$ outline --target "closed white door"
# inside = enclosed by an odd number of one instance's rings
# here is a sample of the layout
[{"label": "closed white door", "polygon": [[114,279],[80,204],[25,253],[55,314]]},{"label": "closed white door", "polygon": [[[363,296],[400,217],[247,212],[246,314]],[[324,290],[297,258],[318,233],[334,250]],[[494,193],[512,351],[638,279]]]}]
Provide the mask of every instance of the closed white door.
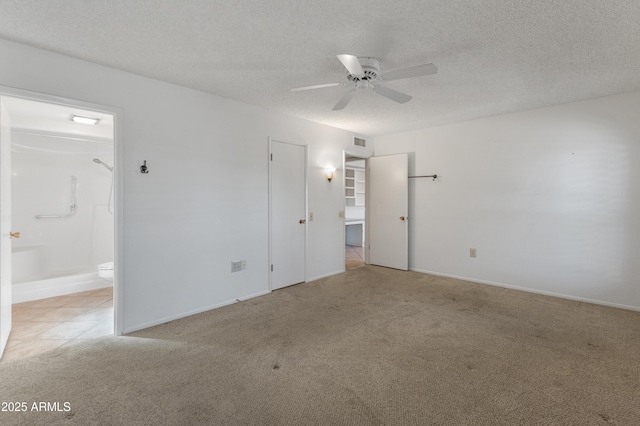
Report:
[{"label": "closed white door", "polygon": [[3,354],[11,329],[12,320],[11,269],[11,163],[10,118],[0,98],[0,358]]},{"label": "closed white door", "polygon": [[373,157],[369,158],[370,202],[370,221],[369,225],[370,239],[369,259],[371,264],[404,270],[408,270],[408,154],[396,154],[387,156]]},{"label": "closed white door", "polygon": [[277,289],[305,281],[306,240],[306,150],[304,146],[272,141],[270,162],[271,166],[270,210],[271,230],[271,290]]}]

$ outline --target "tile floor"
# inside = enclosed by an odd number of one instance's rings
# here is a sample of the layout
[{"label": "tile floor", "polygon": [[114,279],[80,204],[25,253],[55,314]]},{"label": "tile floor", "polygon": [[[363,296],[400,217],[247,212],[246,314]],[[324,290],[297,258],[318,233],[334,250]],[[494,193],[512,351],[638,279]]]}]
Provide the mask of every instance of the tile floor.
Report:
[{"label": "tile floor", "polygon": [[358,246],[349,246],[345,246],[346,254],[346,270],[354,269],[365,265],[364,258],[364,247]]},{"label": "tile floor", "polygon": [[79,341],[108,335],[113,333],[113,289],[112,287],[21,303],[13,305],[12,315],[12,330],[3,356],[0,362],[5,362],[38,354],[63,345]]}]

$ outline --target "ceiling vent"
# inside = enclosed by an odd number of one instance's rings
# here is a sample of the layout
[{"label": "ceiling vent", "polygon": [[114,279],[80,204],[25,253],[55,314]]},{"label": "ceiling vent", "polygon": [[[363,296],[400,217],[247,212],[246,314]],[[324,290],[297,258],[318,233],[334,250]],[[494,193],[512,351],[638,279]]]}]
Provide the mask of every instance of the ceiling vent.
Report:
[{"label": "ceiling vent", "polygon": [[366,147],[366,141],[363,139],[358,138],[354,138],[354,145],[357,146],[362,147]]}]

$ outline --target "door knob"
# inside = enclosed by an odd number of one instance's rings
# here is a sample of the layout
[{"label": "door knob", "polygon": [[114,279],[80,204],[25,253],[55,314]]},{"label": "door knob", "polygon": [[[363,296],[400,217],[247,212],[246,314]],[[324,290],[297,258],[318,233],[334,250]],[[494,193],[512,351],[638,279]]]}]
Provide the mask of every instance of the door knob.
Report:
[{"label": "door knob", "polygon": [[20,232],[10,232],[9,235],[10,233],[10,238],[20,238]]},{"label": "door knob", "polygon": [[403,221],[405,220],[405,216],[400,216],[400,220]]},{"label": "door knob", "polygon": [[301,224],[305,224],[306,222],[306,220],[304,219],[302,219],[298,222]]}]

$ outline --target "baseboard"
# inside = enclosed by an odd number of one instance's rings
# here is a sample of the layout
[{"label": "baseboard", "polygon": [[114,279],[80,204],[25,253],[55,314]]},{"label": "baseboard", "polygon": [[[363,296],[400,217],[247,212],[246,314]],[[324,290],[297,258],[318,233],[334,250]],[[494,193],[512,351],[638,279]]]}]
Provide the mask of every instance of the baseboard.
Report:
[{"label": "baseboard", "polygon": [[558,293],[551,292],[513,285],[497,282],[477,279],[432,271],[430,271],[414,268],[409,268],[410,271],[452,278],[482,284],[512,289],[532,293],[539,294],[571,300],[611,307],[634,311],[640,311],[640,307],[609,302],[586,298]]},{"label": "baseboard", "polygon": [[335,271],[330,273],[317,276],[310,278],[306,278],[308,279],[304,282],[310,282],[318,280],[332,276],[340,274],[345,272],[345,270],[338,270],[340,271]]},{"label": "baseboard", "polygon": [[104,288],[112,286],[111,282],[98,278],[97,272],[96,274],[85,274],[77,276],[66,276],[62,277],[16,284],[12,286],[12,303],[19,303],[71,294],[86,291]]},{"label": "baseboard", "polygon": [[122,334],[127,334],[132,332],[141,330],[158,325],[204,312],[215,309],[261,296],[271,293],[267,290],[230,300],[216,304],[203,307],[183,313],[167,317],[157,320],[125,328]]}]

